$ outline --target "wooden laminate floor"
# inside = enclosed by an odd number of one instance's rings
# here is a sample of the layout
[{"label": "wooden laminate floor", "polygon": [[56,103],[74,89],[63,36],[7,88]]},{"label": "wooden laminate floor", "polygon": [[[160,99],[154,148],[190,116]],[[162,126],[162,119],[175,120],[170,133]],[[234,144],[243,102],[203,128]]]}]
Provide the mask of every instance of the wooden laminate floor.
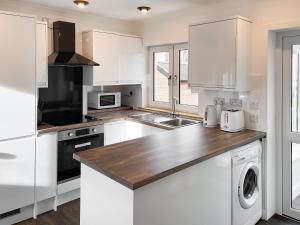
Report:
[{"label": "wooden laminate floor", "polygon": [[59,206],[57,212],[54,211],[48,212],[38,216],[37,220],[31,219],[27,220],[23,222],[21,222],[15,225],[80,225],[80,200],[76,200],[61,206]]},{"label": "wooden laminate floor", "polygon": [[[52,211],[38,216],[37,220],[30,219],[15,225],[80,225],[80,200],[76,200],[59,207],[57,212]],[[296,222],[287,218],[278,215],[274,215],[269,221],[261,221],[256,225],[300,225],[300,222]]]}]

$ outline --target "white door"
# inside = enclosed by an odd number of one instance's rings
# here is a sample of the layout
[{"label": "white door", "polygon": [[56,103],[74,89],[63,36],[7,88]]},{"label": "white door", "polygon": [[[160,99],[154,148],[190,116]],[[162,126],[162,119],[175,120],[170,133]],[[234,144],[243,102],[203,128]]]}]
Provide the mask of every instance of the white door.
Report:
[{"label": "white door", "polygon": [[119,83],[119,64],[118,60],[119,54],[119,42],[118,35],[108,33],[94,32],[93,48],[93,61],[100,63],[100,66],[93,67],[94,71],[94,85],[117,84]]},{"label": "white door", "polygon": [[16,209],[33,204],[34,202],[34,179],[35,157],[35,138],[25,138],[22,139],[7,141],[0,142],[0,210],[0,214]]},{"label": "white door", "polygon": [[300,36],[296,36],[292,37],[284,37],[283,42],[283,213],[286,215],[294,218],[300,220]]},{"label": "white door", "polygon": [[36,126],[35,111],[36,102],[35,94],[36,90],[35,81],[35,31],[36,25],[35,18],[13,15],[4,14],[0,13],[0,63],[1,61],[0,70],[0,141],[6,139],[14,138],[24,136],[34,135]]}]

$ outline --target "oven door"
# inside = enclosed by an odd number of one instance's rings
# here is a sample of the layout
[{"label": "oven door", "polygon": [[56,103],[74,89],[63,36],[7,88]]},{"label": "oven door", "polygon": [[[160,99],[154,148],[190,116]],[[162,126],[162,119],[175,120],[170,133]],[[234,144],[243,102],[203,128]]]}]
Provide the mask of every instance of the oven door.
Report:
[{"label": "oven door", "polygon": [[80,138],[72,139],[73,140],[59,141],[58,144],[58,174],[57,179],[59,183],[60,183],[76,178],[80,176],[80,163],[77,161],[73,159],[73,154],[77,152],[84,151],[90,149],[99,147],[104,146],[104,135],[105,134],[102,133],[98,134]]},{"label": "oven door", "polygon": [[114,94],[110,94],[112,95],[100,95],[99,98],[99,107],[102,108],[106,108],[115,107],[116,105],[116,95]]}]

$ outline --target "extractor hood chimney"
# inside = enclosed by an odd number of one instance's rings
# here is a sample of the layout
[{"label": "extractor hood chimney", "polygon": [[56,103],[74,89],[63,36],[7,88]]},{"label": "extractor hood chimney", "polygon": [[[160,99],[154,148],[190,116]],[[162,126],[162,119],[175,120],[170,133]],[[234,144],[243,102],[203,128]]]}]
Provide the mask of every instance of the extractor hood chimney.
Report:
[{"label": "extractor hood chimney", "polygon": [[62,21],[58,21],[53,23],[53,33],[54,49],[54,53],[48,57],[48,62],[49,66],[69,66],[73,67],[80,66],[99,66],[99,64],[75,52],[75,23],[71,23]]}]

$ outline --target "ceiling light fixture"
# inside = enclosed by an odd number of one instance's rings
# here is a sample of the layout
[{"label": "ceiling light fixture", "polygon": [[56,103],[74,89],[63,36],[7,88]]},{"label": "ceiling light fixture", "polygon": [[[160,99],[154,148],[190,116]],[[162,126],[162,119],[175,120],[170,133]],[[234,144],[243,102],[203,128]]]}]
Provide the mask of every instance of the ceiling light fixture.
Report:
[{"label": "ceiling light fixture", "polygon": [[139,6],[141,7],[137,7],[137,8],[140,12],[144,14],[148,13],[151,9],[150,7],[146,6]]},{"label": "ceiling light fixture", "polygon": [[80,8],[82,8],[88,5],[90,3],[86,0],[75,0],[74,3],[75,4]]}]

